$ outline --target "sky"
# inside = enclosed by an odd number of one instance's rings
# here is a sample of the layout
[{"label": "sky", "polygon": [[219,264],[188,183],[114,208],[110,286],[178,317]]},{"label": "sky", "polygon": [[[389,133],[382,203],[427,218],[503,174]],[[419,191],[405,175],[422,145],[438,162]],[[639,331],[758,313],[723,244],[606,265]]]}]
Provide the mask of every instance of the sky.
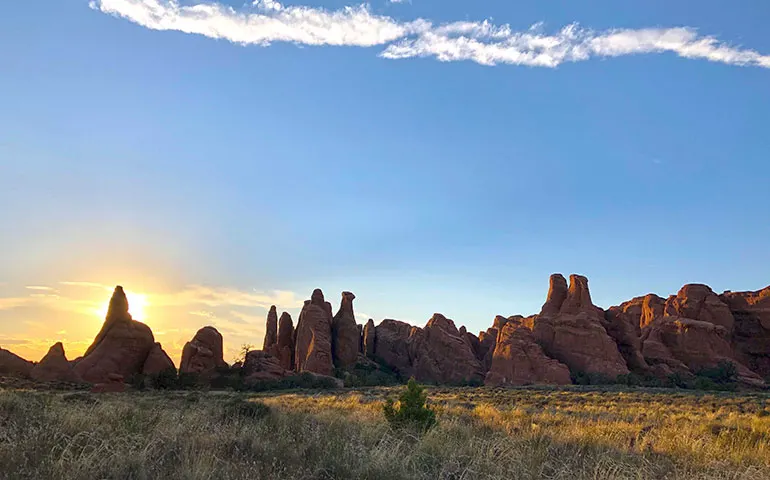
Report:
[{"label": "sky", "polygon": [[430,0],[353,2],[338,0],[232,2],[228,0],[44,0],[4,4],[0,29],[0,346],[37,361],[55,341],[63,341],[70,359],[82,354],[98,332],[113,286],[124,285],[134,317],[147,323],[177,363],[182,346],[202,325],[215,325],[224,335],[227,361],[245,344],[261,346],[267,309],[272,303],[296,317],[304,299],[320,287],[337,310],[342,290],[354,291],[358,320],[395,318],[421,326],[437,311],[474,331],[487,329],[495,315],[536,314],[545,299],[550,273],[587,275],[595,304],[606,308],[647,292],[668,296],[687,283],[707,283],[715,290],[756,290],[770,284],[770,188],[770,35],[766,27],[770,3],[762,1],[633,1],[509,2]]}]

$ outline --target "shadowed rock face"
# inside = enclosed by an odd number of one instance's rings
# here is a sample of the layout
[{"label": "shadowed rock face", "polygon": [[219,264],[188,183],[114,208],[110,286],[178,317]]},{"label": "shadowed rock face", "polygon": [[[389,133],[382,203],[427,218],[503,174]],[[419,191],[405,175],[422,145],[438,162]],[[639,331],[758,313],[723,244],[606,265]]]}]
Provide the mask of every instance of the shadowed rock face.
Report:
[{"label": "shadowed rock face", "polygon": [[602,323],[609,336],[614,340],[629,369],[640,374],[648,373],[650,369],[641,352],[641,344],[639,326],[639,320],[641,316],[643,297],[638,297],[629,302],[626,302],[619,307],[612,307],[605,312]]},{"label": "shadowed rock face", "polygon": [[363,345],[363,353],[366,357],[370,359],[374,359],[375,355],[375,342],[376,328],[373,319],[369,319],[364,327],[363,332],[363,337],[362,341]]},{"label": "shadowed rock face", "polygon": [[325,301],[321,289],[316,289],[313,293],[310,301],[306,301],[300,315],[296,330],[295,353],[296,370],[313,372],[318,374],[330,376],[333,371],[332,340],[332,324],[331,305]]},{"label": "shadowed rock face", "polygon": [[512,318],[500,329],[494,352],[491,368],[486,376],[485,384],[489,386],[509,386],[535,384],[551,384],[562,385],[571,384],[570,372],[567,366],[545,355],[542,349],[536,342],[529,328],[520,319]]},{"label": "shadowed rock face", "polygon": [[278,319],[277,315],[276,306],[272,305],[268,313],[266,325],[266,332],[263,344],[263,350],[268,351],[271,347],[277,343],[278,329]]},{"label": "shadowed rock face", "polygon": [[345,368],[354,365],[358,357],[358,353],[360,342],[360,335],[353,308],[353,302],[355,295],[350,292],[343,292],[339,312],[333,317],[332,328],[332,346],[334,363],[336,367]]},{"label": "shadowed rock face", "polygon": [[664,310],[666,316],[682,317],[710,323],[724,327],[728,333],[732,333],[735,321],[729,307],[707,285],[699,284],[689,284],[682,287],[676,296],[672,296],[666,301]]},{"label": "shadowed rock face", "polygon": [[163,349],[160,343],[155,343],[148,356],[144,364],[142,372],[145,375],[156,375],[171,370],[176,371],[176,366],[172,360]]},{"label": "shadowed rock face", "polygon": [[563,276],[557,274],[551,276],[548,298],[540,314],[535,318],[533,332],[536,339],[547,355],[565,364],[573,371],[600,374],[612,379],[619,375],[629,373],[626,363],[621,355],[615,342],[607,333],[603,325],[604,318],[603,311],[592,304],[588,286],[588,281],[584,276],[570,275],[570,285],[565,297],[565,281]]},{"label": "shadowed rock face", "polygon": [[291,316],[288,312],[283,312],[280,317],[278,330],[277,343],[270,348],[270,353],[278,359],[282,368],[286,370],[294,370],[294,328]]},{"label": "shadowed rock face", "polygon": [[410,331],[410,336],[407,342],[412,365],[411,366],[413,374],[417,380],[431,383],[460,384],[471,382],[482,382],[484,377],[484,370],[466,339],[456,327],[453,321],[437,313],[428,322],[424,329],[414,328]]},{"label": "shadowed rock face", "polygon": [[384,319],[376,328],[376,332],[374,336],[374,357],[400,374],[403,378],[409,378],[412,374],[411,361],[407,341],[413,328],[410,324],[396,320],[388,319]]},{"label": "shadowed rock face", "polygon": [[770,378],[770,286],[756,292],[726,292],[719,297],[727,304],[731,311],[735,321],[732,339],[736,358],[760,375],[765,378]]},{"label": "shadowed rock face", "polygon": [[89,347],[84,356],[74,367],[74,373],[86,382],[95,383],[105,382],[109,374],[116,374],[128,379],[141,372],[146,359],[154,345],[154,337],[149,327],[142,323],[133,320],[130,315],[128,302],[122,287],[117,285],[111,298],[107,315],[104,323],[93,344]]},{"label": "shadowed rock face", "polygon": [[215,376],[217,368],[225,368],[229,365],[224,361],[223,354],[223,338],[216,328],[211,326],[207,326],[200,329],[196,334],[191,341],[186,343],[183,349],[180,367],[180,373],[196,374],[204,378]]},{"label": "shadowed rock face", "polygon": [[30,374],[31,378],[37,381],[46,382],[79,382],[81,379],[74,371],[72,366],[66,357],[62,343],[58,342],[51,347],[48,352],[43,358],[32,370]]},{"label": "shadowed rock face", "polygon": [[34,363],[26,360],[18,356],[7,350],[0,348],[0,374],[4,374],[22,377],[29,377],[31,372],[34,367]]}]

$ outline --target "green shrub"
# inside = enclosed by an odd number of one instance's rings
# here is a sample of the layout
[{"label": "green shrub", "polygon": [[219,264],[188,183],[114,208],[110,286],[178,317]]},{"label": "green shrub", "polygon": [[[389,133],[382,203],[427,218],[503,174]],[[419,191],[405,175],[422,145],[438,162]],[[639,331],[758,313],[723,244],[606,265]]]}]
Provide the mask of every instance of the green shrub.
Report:
[{"label": "green shrub", "polygon": [[150,387],[157,390],[169,390],[177,388],[179,381],[176,369],[170,368],[168,369],[153,375],[148,376],[147,381]]},{"label": "green shrub", "polygon": [[570,376],[574,385],[608,385],[613,384],[616,382],[603,374],[594,372],[571,371]]},{"label": "green shrub", "polygon": [[737,379],[737,370],[735,366],[732,362],[726,360],[722,360],[714,367],[702,369],[696,373],[699,377],[704,377],[718,384],[725,384],[734,383]]},{"label": "green shrub", "polygon": [[399,397],[398,403],[396,403],[390,398],[386,399],[385,405],[383,407],[383,412],[386,419],[391,426],[398,429],[406,427],[416,428],[420,431],[425,432],[434,426],[437,422],[434,410],[426,406],[427,394],[421,386],[417,384],[414,378],[411,378],[406,387]]}]

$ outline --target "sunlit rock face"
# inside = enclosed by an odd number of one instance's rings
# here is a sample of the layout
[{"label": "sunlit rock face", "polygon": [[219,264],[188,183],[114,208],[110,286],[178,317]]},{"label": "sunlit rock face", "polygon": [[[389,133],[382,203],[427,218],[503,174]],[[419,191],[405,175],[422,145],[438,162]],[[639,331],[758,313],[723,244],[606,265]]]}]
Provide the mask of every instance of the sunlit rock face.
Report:
[{"label": "sunlit rock face", "polygon": [[556,360],[549,358],[538,344],[523,319],[512,317],[501,327],[495,346],[491,367],[485,378],[485,384],[489,386],[511,386],[535,384],[551,384],[562,385],[571,384],[570,372],[567,366]]},{"label": "sunlit rock face", "polygon": [[306,301],[300,314],[296,329],[295,350],[295,356],[296,370],[300,372],[305,371],[330,376],[333,372],[332,339],[332,324],[331,305],[325,301],[323,293],[319,288],[312,293],[311,300]]},{"label": "sunlit rock face", "polygon": [[110,301],[107,315],[104,323],[94,342],[88,349],[82,359],[77,362],[74,368],[75,374],[84,381],[92,383],[106,382],[110,374],[120,375],[127,379],[131,379],[136,375],[141,373],[144,364],[155,343],[153,333],[147,325],[133,320],[129,312],[128,300],[122,287],[117,285]]},{"label": "sunlit rock face", "polygon": [[611,379],[630,372],[615,342],[608,334],[603,325],[604,311],[592,304],[587,278],[579,275],[571,275],[569,289],[566,288],[566,279],[560,274],[551,275],[548,297],[539,315],[535,318],[533,332],[536,339],[548,356],[558,360],[575,372],[599,374]]}]

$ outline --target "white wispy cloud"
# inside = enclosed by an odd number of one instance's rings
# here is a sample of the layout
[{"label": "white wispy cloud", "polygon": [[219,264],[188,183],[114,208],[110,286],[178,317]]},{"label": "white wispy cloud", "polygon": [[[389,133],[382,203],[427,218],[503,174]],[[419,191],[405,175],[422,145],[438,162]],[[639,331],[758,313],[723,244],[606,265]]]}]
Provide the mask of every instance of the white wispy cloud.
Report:
[{"label": "white wispy cloud", "polygon": [[218,3],[203,3],[182,6],[177,0],[92,0],[91,7],[105,13],[120,17],[152,30],[172,30],[225,40],[244,45],[268,45],[274,42],[287,42],[303,45],[319,46],[323,45],[369,47],[385,46],[379,56],[389,59],[432,57],[442,61],[471,61],[484,65],[510,64],[537,67],[555,67],[566,62],[586,61],[592,58],[657,53],[672,53],[684,58],[700,59],[732,65],[770,68],[770,56],[724,43],[711,36],[700,36],[696,29],[687,27],[665,28],[615,29],[599,32],[570,24],[551,34],[545,33],[540,23],[524,31],[514,31],[508,24],[496,25],[488,21],[468,22],[455,22],[437,25],[426,19],[400,21],[391,17],[372,13],[367,3],[334,10],[304,6],[286,6],[275,0],[256,0],[250,8],[240,11]]}]

